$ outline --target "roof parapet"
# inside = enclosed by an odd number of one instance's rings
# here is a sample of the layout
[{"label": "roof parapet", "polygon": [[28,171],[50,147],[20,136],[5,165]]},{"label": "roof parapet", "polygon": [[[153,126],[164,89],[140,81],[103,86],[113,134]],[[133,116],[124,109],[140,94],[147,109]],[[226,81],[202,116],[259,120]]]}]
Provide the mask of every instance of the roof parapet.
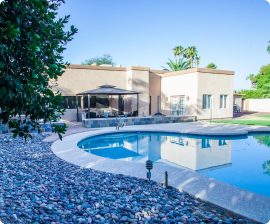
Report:
[{"label": "roof parapet", "polygon": [[195,72],[204,73],[221,74],[228,75],[234,75],[235,73],[234,71],[220,70],[216,69],[200,68],[193,68],[191,69],[183,70],[179,71],[169,72],[170,73],[161,74],[161,77],[167,77],[181,75],[192,73],[197,73]]}]

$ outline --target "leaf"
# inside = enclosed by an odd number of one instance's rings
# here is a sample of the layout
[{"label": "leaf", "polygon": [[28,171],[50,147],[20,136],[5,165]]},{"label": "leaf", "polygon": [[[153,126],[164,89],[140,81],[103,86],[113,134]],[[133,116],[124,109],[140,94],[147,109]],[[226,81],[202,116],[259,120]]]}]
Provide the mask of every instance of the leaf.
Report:
[{"label": "leaf", "polygon": [[9,89],[9,93],[10,99],[12,99],[14,95],[12,91]]},{"label": "leaf", "polygon": [[29,19],[33,19],[33,17],[29,15],[25,15],[25,17]]},{"label": "leaf", "polygon": [[1,61],[0,64],[0,68],[4,68],[5,67],[5,63]]},{"label": "leaf", "polygon": [[42,3],[40,2],[42,1],[36,0],[32,0],[32,3],[37,7],[40,9],[44,8],[43,7]]},{"label": "leaf", "polygon": [[40,48],[36,46],[35,46],[33,50],[36,52],[40,52]]},{"label": "leaf", "polygon": [[20,81],[18,79],[14,78],[13,81],[16,85],[21,85]]},{"label": "leaf", "polygon": [[33,38],[37,40],[38,39],[40,39],[40,36],[38,34],[34,34],[33,37]]},{"label": "leaf", "polygon": [[58,66],[56,64],[52,64],[48,67],[53,70],[55,69],[58,69]]},{"label": "leaf", "polygon": [[49,96],[54,97],[54,93],[49,89],[48,88],[46,92]]},{"label": "leaf", "polygon": [[12,32],[15,33],[20,33],[20,30],[18,29],[13,29]]}]

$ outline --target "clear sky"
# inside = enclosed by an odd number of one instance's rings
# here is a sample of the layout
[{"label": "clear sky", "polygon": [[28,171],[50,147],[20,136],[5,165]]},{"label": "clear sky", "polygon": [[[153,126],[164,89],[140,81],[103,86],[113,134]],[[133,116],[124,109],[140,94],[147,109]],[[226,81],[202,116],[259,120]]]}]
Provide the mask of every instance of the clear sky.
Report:
[{"label": "clear sky", "polygon": [[246,77],[250,74],[257,74],[261,66],[270,63],[270,56],[266,51],[270,37],[270,4],[265,0],[145,0],[66,0],[66,4],[62,5],[59,10],[59,17],[66,15],[71,15],[68,26],[75,25],[79,30],[73,41],[68,44],[64,56],[65,61],[75,64],[80,64],[87,59],[106,54],[110,54],[116,64],[120,64],[124,67],[137,65],[149,67],[153,69],[162,69],[161,66],[166,66],[167,58],[174,59],[172,48],[180,45],[185,48],[189,46],[196,46],[201,60],[199,67],[204,67],[211,62],[215,63],[219,69],[235,71],[234,90],[250,89],[250,81],[246,81]]}]

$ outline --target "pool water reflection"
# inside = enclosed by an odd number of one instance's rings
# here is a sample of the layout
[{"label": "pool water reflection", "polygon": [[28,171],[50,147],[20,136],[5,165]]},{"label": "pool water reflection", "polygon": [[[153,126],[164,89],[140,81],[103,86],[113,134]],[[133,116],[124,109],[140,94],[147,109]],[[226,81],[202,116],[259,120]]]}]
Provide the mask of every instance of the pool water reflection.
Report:
[{"label": "pool water reflection", "polygon": [[157,133],[123,133],[117,134],[104,135],[83,140],[77,145],[82,149],[92,154],[108,158],[134,162],[144,163],[149,159],[158,164],[189,169],[230,184],[270,197],[270,149],[269,145],[270,135],[265,135],[249,136],[238,138],[223,137],[223,138],[195,136],[186,136],[177,134]]}]

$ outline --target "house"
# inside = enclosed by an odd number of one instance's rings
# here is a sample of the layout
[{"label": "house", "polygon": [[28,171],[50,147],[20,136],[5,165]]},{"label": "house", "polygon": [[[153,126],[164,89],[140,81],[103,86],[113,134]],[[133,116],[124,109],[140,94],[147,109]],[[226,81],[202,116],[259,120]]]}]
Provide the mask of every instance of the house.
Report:
[{"label": "house", "polygon": [[[67,109],[65,114],[61,119],[68,120],[76,120],[77,109],[76,100],[76,94],[95,89],[105,85],[110,85],[110,88],[117,88],[129,91],[139,92],[138,97],[135,95],[123,95],[119,96],[113,95],[89,95],[91,111],[97,115],[106,110],[117,112],[120,114],[126,113],[131,114],[137,111],[139,116],[148,116],[160,112],[166,115],[195,115],[199,119],[222,118],[229,118],[233,116],[233,88],[234,72],[230,71],[201,68],[196,68],[180,71],[175,71],[153,70],[148,67],[132,66],[124,68],[120,66],[114,67],[110,66],[80,65],[71,64],[65,71],[63,75],[58,78],[57,83],[53,85],[53,92],[61,91],[64,98],[64,102],[63,106]],[[78,95],[78,106],[80,110],[86,109],[88,104],[88,95]]]}]

